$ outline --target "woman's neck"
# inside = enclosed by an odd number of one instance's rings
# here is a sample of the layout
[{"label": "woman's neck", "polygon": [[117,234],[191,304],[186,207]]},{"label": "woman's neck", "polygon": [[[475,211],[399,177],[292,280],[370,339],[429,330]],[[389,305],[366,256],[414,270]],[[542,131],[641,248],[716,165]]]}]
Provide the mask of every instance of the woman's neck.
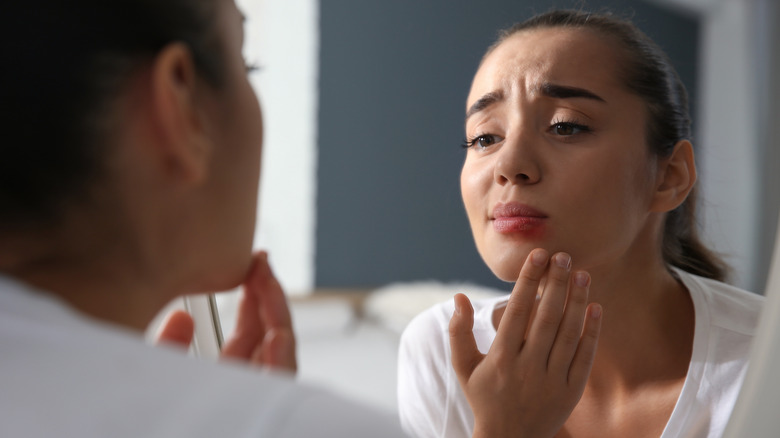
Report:
[{"label": "woman's neck", "polygon": [[588,385],[591,391],[630,391],[649,382],[669,381],[685,378],[691,357],[695,320],[693,304],[686,288],[674,277],[660,257],[651,257],[644,251],[635,257],[622,257],[612,266],[592,270],[592,283],[590,300],[601,304],[604,310],[604,316],[597,355]]},{"label": "woman's neck", "polygon": [[17,234],[9,238],[3,237],[0,253],[0,271],[26,284],[59,297],[81,312],[96,318],[138,330],[144,330],[157,313],[175,295],[170,293],[171,288],[163,286],[161,281],[148,271],[140,261],[133,240],[114,229],[108,229],[105,223],[90,227],[84,221],[80,226],[68,227],[66,231],[38,231],[34,233]]}]

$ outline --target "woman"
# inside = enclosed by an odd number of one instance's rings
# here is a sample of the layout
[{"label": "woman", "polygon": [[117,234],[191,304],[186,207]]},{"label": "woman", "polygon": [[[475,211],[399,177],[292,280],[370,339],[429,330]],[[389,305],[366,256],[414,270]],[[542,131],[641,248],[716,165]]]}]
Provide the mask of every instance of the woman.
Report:
[{"label": "woman", "polygon": [[461,178],[462,195],[478,251],[498,278],[517,282],[508,304],[506,298],[470,303],[462,294],[417,316],[403,335],[399,363],[399,404],[402,422],[407,432],[420,437],[495,436],[714,437],[721,435],[741,384],[762,298],[726,285],[724,265],[697,239],[694,216],[696,175],[685,90],[664,53],[632,24],[608,15],[553,10],[508,29],[487,52],[473,80],[466,111],[466,155]]},{"label": "woman", "polygon": [[[265,254],[251,254],[260,163],[262,129],[259,103],[247,79],[247,69],[241,54],[243,18],[232,0],[44,0],[40,2],[5,2],[2,7],[3,97],[3,139],[0,155],[0,436],[28,437],[329,436],[402,436],[394,420],[322,392],[296,385],[290,373],[257,372],[237,363],[214,364],[194,361],[175,349],[146,346],[141,332],[168,301],[185,293],[225,290],[243,283],[246,288],[235,335],[224,348],[224,358],[295,370],[295,349],[290,318],[282,291],[269,269]],[[163,338],[184,341],[191,335],[191,322],[179,314],[168,326]]]}]

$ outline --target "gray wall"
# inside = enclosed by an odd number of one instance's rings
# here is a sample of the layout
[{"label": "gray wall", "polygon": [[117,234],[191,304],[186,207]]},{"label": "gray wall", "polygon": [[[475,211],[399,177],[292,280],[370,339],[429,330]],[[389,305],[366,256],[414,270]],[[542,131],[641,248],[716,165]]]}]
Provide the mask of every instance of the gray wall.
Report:
[{"label": "gray wall", "polygon": [[606,1],[431,0],[324,0],[321,4],[320,86],[318,128],[316,287],[373,287],[391,282],[432,279],[444,281],[470,281],[490,286],[509,287],[495,278],[477,254],[459,194],[459,174],[464,154],[462,149],[464,105],[471,79],[485,48],[495,39],[497,30],[554,6],[561,7],[584,4],[592,11],[604,7],[630,17],[670,54],[695,103],[699,24],[696,18],[638,0]]}]

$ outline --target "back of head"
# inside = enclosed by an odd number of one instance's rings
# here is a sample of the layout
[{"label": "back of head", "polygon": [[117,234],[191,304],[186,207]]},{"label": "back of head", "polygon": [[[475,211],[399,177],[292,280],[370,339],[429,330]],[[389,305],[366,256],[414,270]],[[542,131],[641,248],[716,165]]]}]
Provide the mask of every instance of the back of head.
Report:
[{"label": "back of head", "polygon": [[88,191],[107,170],[102,166],[105,156],[111,153],[110,131],[113,101],[120,93],[127,80],[165,45],[175,41],[186,43],[190,47],[200,74],[216,86],[220,80],[219,46],[210,31],[217,1],[212,0],[42,0],[33,2],[10,0],[0,5],[0,15],[4,22],[0,28],[0,49],[6,59],[0,73],[2,81],[3,140],[0,144],[0,233],[55,226],[65,207],[75,202],[88,201]]},{"label": "back of head", "polygon": [[[495,44],[488,49],[488,53],[508,37],[516,33],[528,30],[559,27],[588,29],[615,41],[622,49],[621,58],[624,66],[619,73],[624,84],[628,90],[644,100],[648,112],[647,129],[647,144],[651,151],[660,158],[669,157],[678,141],[691,139],[691,121],[689,113],[687,92],[671,62],[661,48],[631,22],[609,14],[597,14],[571,10],[555,10],[544,14],[537,15],[502,32]],[[728,266],[702,243],[698,235],[695,210],[697,201],[695,186],[684,203],[667,214],[662,245],[662,253],[666,263],[697,275],[723,281],[727,276]]]}]

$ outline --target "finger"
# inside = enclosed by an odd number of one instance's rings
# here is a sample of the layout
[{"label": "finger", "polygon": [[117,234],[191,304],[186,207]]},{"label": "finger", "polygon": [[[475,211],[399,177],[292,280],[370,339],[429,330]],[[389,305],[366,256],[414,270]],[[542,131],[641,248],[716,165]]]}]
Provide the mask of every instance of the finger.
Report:
[{"label": "finger", "polygon": [[292,371],[297,370],[296,347],[291,315],[283,290],[272,272],[265,252],[259,252],[254,257],[252,267],[244,285],[244,290],[235,333],[223,348],[222,356],[243,359],[255,364],[280,368]]},{"label": "finger", "polygon": [[293,334],[292,320],[291,315],[285,294],[280,284],[273,273],[267,258],[267,253],[259,252],[258,272],[256,276],[252,278],[248,285],[249,290],[257,297],[260,307],[260,311],[264,325],[265,330],[274,330]]},{"label": "finger", "polygon": [[265,331],[262,341],[262,361],[254,363],[295,372],[297,370],[296,345],[291,316],[286,297],[280,284],[274,275],[268,262],[267,253],[261,251],[258,255],[258,265],[257,274],[248,282],[247,289],[256,296]]},{"label": "finger", "polygon": [[221,352],[222,357],[249,359],[257,346],[262,341],[263,335],[263,327],[257,310],[258,306],[256,300],[243,290],[241,299],[239,303],[235,330],[225,342]]},{"label": "finger", "polygon": [[271,330],[266,335],[261,346],[258,350],[256,355],[252,359],[252,363],[257,365],[266,366],[274,369],[287,371],[295,373],[297,370],[297,363],[295,347],[295,339],[294,335],[291,331],[279,330]]},{"label": "finger", "polygon": [[194,335],[194,320],[188,313],[182,310],[175,310],[168,314],[160,329],[157,334],[156,339],[156,344],[170,344],[179,346],[185,348],[189,348]]},{"label": "finger", "polygon": [[473,308],[468,297],[462,294],[457,294],[454,298],[455,306],[455,310],[449,324],[450,346],[452,354],[452,365],[462,386],[468,381],[474,370],[485,356],[479,352],[473,332]]},{"label": "finger", "polygon": [[557,253],[552,257],[543,294],[540,300],[537,312],[531,324],[525,348],[528,352],[528,357],[543,361],[543,366],[548,364],[552,346],[560,327],[569,286],[569,277],[571,265],[571,257],[564,253]]},{"label": "finger", "polygon": [[588,273],[583,271],[579,271],[573,274],[569,288],[569,292],[562,320],[550,354],[548,368],[550,372],[560,376],[567,376],[583,332],[584,319],[586,315],[590,277]]},{"label": "finger", "polygon": [[234,331],[226,341],[222,349],[221,356],[249,360],[257,347],[262,342],[265,332],[265,327],[261,315],[258,294],[252,290],[260,269],[260,264],[263,253],[254,254],[251,266],[243,287],[237,313],[236,324]]},{"label": "finger", "polygon": [[536,300],[540,283],[548,263],[548,252],[543,249],[535,249],[530,253],[521,269],[518,279],[510,296],[497,330],[497,334],[491,350],[513,354],[519,351],[525,340],[526,333],[536,307]]},{"label": "finger", "polygon": [[596,352],[603,318],[603,310],[600,305],[595,303],[588,306],[582,336],[570,368],[568,381],[570,386],[583,388],[586,383],[592,367]]}]

